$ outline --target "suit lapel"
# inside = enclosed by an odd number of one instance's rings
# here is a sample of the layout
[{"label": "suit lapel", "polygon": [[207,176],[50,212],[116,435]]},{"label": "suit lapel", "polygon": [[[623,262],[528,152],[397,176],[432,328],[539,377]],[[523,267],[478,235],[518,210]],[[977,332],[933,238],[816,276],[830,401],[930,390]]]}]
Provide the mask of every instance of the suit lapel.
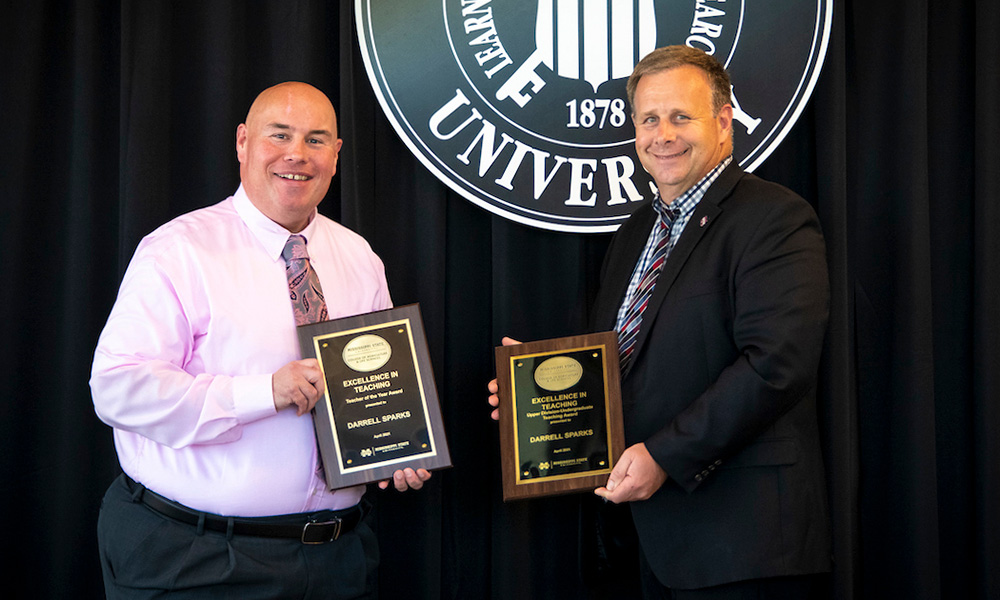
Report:
[{"label": "suit lapel", "polygon": [[706,233],[718,219],[723,211],[721,204],[728,198],[739,179],[744,175],[744,171],[734,163],[725,169],[699,202],[663,266],[643,315],[633,355],[637,357],[642,350],[654,322],[659,314],[659,310],[685,264]]},{"label": "suit lapel", "polygon": [[617,256],[612,265],[631,265],[631,268],[619,268],[608,274],[608,294],[602,294],[607,300],[600,309],[598,328],[604,330],[615,330],[618,312],[633,274],[637,262],[648,240],[649,233],[658,215],[650,206],[643,206],[634,216],[638,221],[633,228],[631,223],[626,224],[634,231],[628,232],[622,232],[622,249],[616,251]]}]

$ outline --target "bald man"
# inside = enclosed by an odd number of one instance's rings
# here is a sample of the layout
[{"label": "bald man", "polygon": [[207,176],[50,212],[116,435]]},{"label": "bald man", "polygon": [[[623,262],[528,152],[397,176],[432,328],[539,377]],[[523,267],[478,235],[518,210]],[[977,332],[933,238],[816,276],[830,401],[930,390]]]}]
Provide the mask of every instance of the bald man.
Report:
[{"label": "bald man", "polygon": [[[376,537],[365,522],[364,485],[332,491],[326,487],[309,413],[325,390],[317,360],[300,358],[294,311],[286,275],[285,246],[299,236],[325,293],[326,318],[338,318],[392,307],[382,263],[362,237],[316,212],[331,184],[341,146],[333,106],[322,92],[306,83],[288,82],[267,89],[257,97],[235,135],[241,184],[232,197],[169,221],[142,240],[126,272],[117,299],[97,347],[90,381],[96,412],[112,429],[123,473],[106,492],[97,526],[107,598],[367,598],[375,595]],[[426,470],[397,470],[391,482],[397,490],[418,489],[431,476]]]}]

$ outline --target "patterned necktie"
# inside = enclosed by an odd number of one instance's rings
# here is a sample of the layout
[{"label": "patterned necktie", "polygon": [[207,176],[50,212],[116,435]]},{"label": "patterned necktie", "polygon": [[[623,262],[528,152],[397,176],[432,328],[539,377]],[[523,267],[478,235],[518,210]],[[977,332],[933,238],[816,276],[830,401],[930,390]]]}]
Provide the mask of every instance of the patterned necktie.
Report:
[{"label": "patterned necktie", "polygon": [[[661,218],[657,222],[657,227],[661,228],[653,254],[642,277],[629,305],[619,333],[620,369],[623,374],[627,374],[642,319],[642,314],[649,300],[665,259],[670,235],[670,225]],[[667,209],[667,215],[672,219],[676,219],[677,212]]]},{"label": "patterned necktie", "polygon": [[307,251],[305,238],[301,235],[291,235],[288,239],[282,252],[282,256],[286,263],[286,273],[296,325],[309,324],[327,320],[328,314],[321,285],[317,274],[311,266]]}]

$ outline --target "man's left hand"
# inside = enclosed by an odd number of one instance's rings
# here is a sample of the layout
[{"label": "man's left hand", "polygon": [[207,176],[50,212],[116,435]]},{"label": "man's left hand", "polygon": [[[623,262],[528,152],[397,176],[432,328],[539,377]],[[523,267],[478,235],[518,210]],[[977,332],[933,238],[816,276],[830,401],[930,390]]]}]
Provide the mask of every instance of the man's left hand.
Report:
[{"label": "man's left hand", "polygon": [[628,448],[624,451],[613,469],[605,486],[595,490],[596,494],[609,501],[616,503],[644,500],[652,496],[667,480],[667,474],[652,457],[642,442]]},{"label": "man's left hand", "polygon": [[[430,479],[431,473],[425,469],[418,469],[406,468],[394,472],[392,482],[397,491],[403,492],[409,489],[419,489],[423,486],[424,482]],[[384,490],[388,487],[390,480],[384,480],[377,483],[379,488]]]}]

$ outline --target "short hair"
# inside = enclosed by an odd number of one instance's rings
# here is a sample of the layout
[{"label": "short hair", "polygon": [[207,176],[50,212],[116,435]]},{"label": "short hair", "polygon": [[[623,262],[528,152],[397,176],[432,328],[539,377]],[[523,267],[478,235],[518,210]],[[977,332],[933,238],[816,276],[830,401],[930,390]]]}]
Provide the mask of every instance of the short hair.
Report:
[{"label": "short hair", "polygon": [[688,65],[701,69],[706,75],[712,91],[713,114],[717,115],[721,108],[731,102],[731,80],[723,65],[716,59],[702,50],[682,45],[674,45],[658,48],[641,59],[634,69],[627,83],[627,98],[633,114],[635,110],[634,99],[637,86],[641,77],[662,71]]}]

